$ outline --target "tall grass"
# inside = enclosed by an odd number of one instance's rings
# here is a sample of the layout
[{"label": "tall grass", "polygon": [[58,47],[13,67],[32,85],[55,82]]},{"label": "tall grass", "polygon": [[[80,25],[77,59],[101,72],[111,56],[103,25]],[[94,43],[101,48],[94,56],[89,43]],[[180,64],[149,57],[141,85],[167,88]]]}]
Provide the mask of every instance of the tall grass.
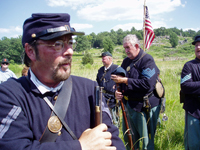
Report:
[{"label": "tall grass", "polygon": [[[170,54],[166,54],[166,51],[161,54],[157,51],[154,52],[150,50],[146,52],[149,53],[154,57],[156,63],[160,70],[160,77],[165,87],[166,109],[165,113],[168,117],[168,121],[162,121],[160,126],[157,127],[155,139],[155,150],[184,150],[184,143],[183,145],[184,138],[184,116],[185,114],[179,101],[180,81],[180,77],[182,68],[185,62],[189,60],[194,58],[194,54],[190,53],[186,56],[184,52],[181,57],[188,58],[184,60],[173,60],[163,61],[165,56],[169,56],[173,57],[172,53]],[[94,65],[87,65],[83,66],[81,63],[83,55],[75,52],[73,58],[72,66],[72,70],[71,74],[83,77],[88,78],[95,81],[98,70],[102,65],[101,58],[100,59],[101,50],[97,49],[89,50],[93,55],[94,61]],[[113,55],[113,63],[120,65],[123,59],[122,47],[118,46]],[[22,65],[17,66],[13,65],[10,65],[10,69],[16,73],[19,78],[21,74]],[[120,133],[119,137],[123,139],[122,130],[120,126]],[[163,114],[160,114],[161,121]],[[177,49],[180,50],[181,48]]]},{"label": "tall grass", "polygon": [[[184,111],[182,108],[182,103],[181,105],[179,101],[180,81],[180,77],[182,68],[185,62],[193,58],[189,58],[186,60],[179,60],[163,61],[163,59],[155,59],[155,61],[160,70],[160,77],[165,87],[166,106],[166,110],[165,113],[168,117],[167,121],[161,121],[161,125],[157,127],[157,129],[155,139],[155,150],[183,150],[184,148],[184,143],[183,145],[184,137]],[[80,61],[77,63],[74,62],[72,70],[72,74],[77,75],[95,80],[96,80],[96,76],[98,69],[102,66],[101,59],[102,58],[96,57],[94,55],[95,61],[94,65],[84,66],[80,65]],[[119,64],[121,63],[123,59],[119,57],[114,54],[113,59],[114,57],[114,63]],[[120,128],[120,138],[124,139],[123,138],[123,135],[121,127]],[[160,119],[162,120],[163,114],[160,114]]]},{"label": "tall grass", "polygon": [[[156,62],[158,66],[160,69],[161,74],[160,76],[165,87],[166,106],[166,110],[165,113],[168,117],[168,121],[162,121],[160,127],[159,125],[156,132],[155,141],[155,149],[160,150],[179,150],[184,149],[183,141],[184,125],[184,111],[182,108],[182,104],[180,104],[179,96],[180,86],[180,77],[182,68],[185,62],[186,61],[163,61],[161,62]],[[162,119],[163,114],[160,114],[160,118]]]}]

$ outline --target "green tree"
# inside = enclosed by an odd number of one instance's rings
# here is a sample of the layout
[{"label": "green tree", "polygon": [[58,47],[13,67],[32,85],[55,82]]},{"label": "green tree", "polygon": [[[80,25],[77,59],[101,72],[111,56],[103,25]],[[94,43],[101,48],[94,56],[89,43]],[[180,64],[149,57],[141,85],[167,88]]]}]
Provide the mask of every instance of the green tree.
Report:
[{"label": "green tree", "polygon": [[94,44],[96,40],[96,36],[98,36],[93,32],[90,34],[91,38],[91,42],[90,40],[91,44],[91,47],[94,47]]},{"label": "green tree", "polygon": [[109,51],[112,55],[114,48],[114,44],[112,40],[109,36],[108,36],[104,38],[103,41],[103,45],[104,51],[103,49],[104,52]]},{"label": "green tree", "polygon": [[97,33],[95,44],[94,42],[94,47],[97,48],[103,48],[103,40],[106,34],[104,33],[99,33],[98,35]]},{"label": "green tree", "polygon": [[169,41],[173,48],[175,48],[178,44],[178,37],[176,33],[172,32],[170,35],[170,37]]},{"label": "green tree", "polygon": [[78,36],[76,37],[77,45],[75,49],[76,51],[81,52],[79,51],[84,51],[88,49],[90,49],[90,43],[87,37],[88,36]]},{"label": "green tree", "polygon": [[118,45],[122,45],[123,43],[123,38],[124,38],[126,34],[125,31],[124,33],[122,29],[118,29],[116,33],[117,33],[118,42],[117,43]]},{"label": "green tree", "polygon": [[10,41],[10,56],[13,61],[14,59],[14,62],[19,63],[23,63],[23,59],[24,49],[21,43],[22,37],[22,36],[17,37],[19,38],[11,38]]},{"label": "green tree", "polygon": [[4,58],[10,59],[9,51],[10,43],[10,39],[6,37],[3,37],[1,41],[0,39],[0,54],[1,60]]},{"label": "green tree", "polygon": [[117,45],[118,40],[117,37],[117,33],[112,29],[110,34],[110,38],[111,38],[113,43],[115,44],[113,45]]},{"label": "green tree", "polygon": [[92,65],[94,61],[92,56],[87,50],[86,52],[82,58],[82,62],[81,62],[83,65],[90,64]]}]

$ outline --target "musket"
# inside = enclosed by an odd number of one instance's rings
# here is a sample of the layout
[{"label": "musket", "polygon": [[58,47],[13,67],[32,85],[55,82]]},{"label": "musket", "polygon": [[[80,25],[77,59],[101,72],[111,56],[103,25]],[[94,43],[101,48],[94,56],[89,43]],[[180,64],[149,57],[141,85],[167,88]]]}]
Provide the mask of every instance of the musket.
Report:
[{"label": "musket", "polygon": [[[127,130],[126,131],[128,138],[129,142],[128,144],[131,150],[134,150],[133,142],[132,138],[132,134],[131,134],[129,126],[128,121],[126,114],[126,111],[123,103],[121,99],[120,101],[120,103],[122,110],[123,116],[125,124]],[[121,67],[119,67],[115,69],[111,74],[120,75],[124,77],[126,76],[126,71]],[[120,92],[120,87],[118,83],[116,83],[117,91]]]},{"label": "musket", "polygon": [[[132,138],[132,134],[131,134],[128,122],[125,109],[124,105],[122,101],[123,100],[120,100],[120,104],[122,109],[123,116],[125,124],[127,130],[125,131],[127,131],[127,135],[128,137],[129,143],[128,143],[130,148],[132,149],[130,150],[134,150],[134,148]],[[120,93],[120,89],[119,84],[116,84],[117,88],[117,92],[118,90]]]},{"label": "musket", "polygon": [[96,98],[95,96],[96,101],[95,108],[95,126],[96,126],[102,123],[102,110],[101,106],[102,102],[102,97],[103,87],[96,86],[95,90],[96,94],[95,93]]}]

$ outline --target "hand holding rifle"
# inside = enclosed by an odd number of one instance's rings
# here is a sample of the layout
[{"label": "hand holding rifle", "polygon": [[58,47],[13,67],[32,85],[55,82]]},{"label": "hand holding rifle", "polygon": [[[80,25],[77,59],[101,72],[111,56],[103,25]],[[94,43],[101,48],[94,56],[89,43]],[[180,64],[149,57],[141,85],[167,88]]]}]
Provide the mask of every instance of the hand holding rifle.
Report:
[{"label": "hand holding rifle", "polygon": [[115,146],[111,146],[112,142],[111,140],[112,134],[106,130],[108,130],[107,124],[102,123],[102,111],[101,107],[102,101],[102,97],[103,87],[96,86],[95,93],[96,91],[96,98],[95,115],[95,125],[96,127],[92,129],[86,129],[82,134],[79,139],[79,141],[81,145],[82,150],[86,150],[90,149],[101,150],[108,149],[112,150],[116,150],[116,148]]},{"label": "hand holding rifle", "polygon": [[111,138],[112,137],[111,133],[107,131],[108,127],[104,124],[103,123],[99,125],[92,129],[88,129],[84,131],[79,139],[79,141],[81,145],[82,150],[89,150],[87,149],[96,150],[102,150],[107,149],[112,150],[116,150],[116,148],[115,146],[111,146],[112,143]]},{"label": "hand holding rifle", "polygon": [[123,96],[121,91],[120,90],[119,83],[123,83],[128,84],[128,78],[126,77],[126,73],[124,69],[121,67],[119,67],[111,73],[111,79],[116,83],[117,89],[115,93],[115,96],[118,101],[119,99],[122,108],[123,116],[125,124],[127,131],[129,143],[128,143],[131,149],[132,150],[134,150],[133,141],[132,142],[132,137],[129,126],[128,121],[126,114],[126,112],[125,107],[122,101]]}]

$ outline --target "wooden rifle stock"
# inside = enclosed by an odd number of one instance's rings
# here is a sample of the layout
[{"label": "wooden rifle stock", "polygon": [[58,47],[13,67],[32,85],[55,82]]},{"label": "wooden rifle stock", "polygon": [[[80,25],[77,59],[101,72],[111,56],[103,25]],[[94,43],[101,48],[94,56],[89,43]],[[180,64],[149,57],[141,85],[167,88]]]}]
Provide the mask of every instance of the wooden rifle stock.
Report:
[{"label": "wooden rifle stock", "polygon": [[96,98],[95,113],[95,126],[96,126],[102,123],[102,111],[101,107],[102,101],[102,97],[103,87],[96,86],[95,93],[96,91]]},{"label": "wooden rifle stock", "polygon": [[[120,103],[122,108],[123,116],[126,128],[127,132],[127,136],[128,136],[129,143],[128,143],[131,150],[134,150],[133,141],[132,142],[132,137],[129,126],[126,114],[124,105],[121,99]],[[115,84],[117,85],[117,91],[120,91],[119,84]]]}]

